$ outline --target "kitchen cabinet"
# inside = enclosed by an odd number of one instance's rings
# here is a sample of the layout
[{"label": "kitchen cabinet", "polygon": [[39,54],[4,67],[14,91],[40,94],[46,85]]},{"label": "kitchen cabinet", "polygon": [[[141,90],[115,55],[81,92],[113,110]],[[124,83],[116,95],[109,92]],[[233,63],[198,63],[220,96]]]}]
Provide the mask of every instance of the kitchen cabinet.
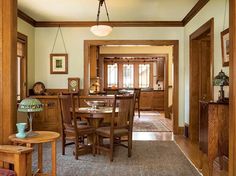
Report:
[{"label": "kitchen cabinet", "polygon": [[161,58],[157,60],[157,80],[160,81],[164,81],[164,72],[165,60],[162,58]]}]

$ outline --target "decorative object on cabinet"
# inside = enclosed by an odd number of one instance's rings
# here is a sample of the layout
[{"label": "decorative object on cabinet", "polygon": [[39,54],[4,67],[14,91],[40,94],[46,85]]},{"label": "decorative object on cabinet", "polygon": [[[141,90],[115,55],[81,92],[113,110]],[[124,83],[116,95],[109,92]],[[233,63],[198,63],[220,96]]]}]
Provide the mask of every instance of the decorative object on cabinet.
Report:
[{"label": "decorative object on cabinet", "polygon": [[97,24],[91,27],[90,31],[95,35],[101,37],[106,36],[110,34],[112,30],[112,27],[108,25],[101,25],[99,24],[100,10],[103,4],[105,7],[106,13],[108,21],[109,23],[110,21],[109,14],[107,8],[105,0],[99,0],[99,3],[97,15]]},{"label": "decorative object on cabinet", "polygon": [[73,78],[68,78],[68,89],[69,93],[78,93],[80,89],[80,78],[75,77]]},{"label": "decorative object on cabinet", "polygon": [[45,85],[41,82],[36,82],[33,86],[33,91],[35,95],[41,95],[45,93]]},{"label": "decorative object on cabinet", "polygon": [[34,112],[39,112],[43,110],[42,105],[42,104],[38,99],[30,98],[25,98],[27,99],[23,99],[20,103],[18,109],[19,112],[26,112],[28,113],[28,117],[30,125],[30,129],[27,133],[27,136],[35,136],[38,134],[34,132],[33,133],[32,124],[33,117],[32,114]]},{"label": "decorative object on cabinet", "polygon": [[223,88],[224,86],[228,86],[229,84],[229,78],[222,70],[217,74],[219,75],[215,76],[213,82],[214,86],[220,86],[219,94],[218,99],[217,103],[218,102],[225,102],[226,100],[224,96],[224,92]]},{"label": "decorative object on cabinet", "polygon": [[221,32],[221,41],[222,57],[222,62],[223,66],[229,66],[229,29],[227,29]]},{"label": "decorative object on cabinet", "polygon": [[[199,146],[202,153],[200,154],[207,154],[208,158],[209,172],[209,176],[213,176],[213,163],[217,156],[219,156],[220,162],[220,168],[223,169],[223,158],[229,156],[229,149],[228,151],[229,143],[229,105],[228,103],[208,102],[204,101],[200,101],[200,105],[199,136]],[[202,162],[200,159],[200,169],[202,166]],[[199,157],[203,159],[203,156]]]},{"label": "decorative object on cabinet", "polygon": [[91,80],[91,84],[89,92],[91,94],[96,94],[100,91],[100,87],[99,78],[98,76],[96,79]]},{"label": "decorative object on cabinet", "polygon": [[50,54],[50,73],[53,74],[68,74],[68,54]]}]

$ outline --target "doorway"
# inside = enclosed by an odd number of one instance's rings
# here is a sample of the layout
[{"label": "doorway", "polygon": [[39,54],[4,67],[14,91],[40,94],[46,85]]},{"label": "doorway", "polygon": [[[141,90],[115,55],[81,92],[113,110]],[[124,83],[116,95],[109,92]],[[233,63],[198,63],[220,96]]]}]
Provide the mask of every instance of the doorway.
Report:
[{"label": "doorway", "polygon": [[17,101],[21,101],[22,99],[26,98],[27,94],[27,36],[24,35],[20,33],[18,33],[17,36]]},{"label": "doorway", "polygon": [[192,34],[190,36],[190,106],[189,135],[190,139],[194,142],[199,142],[199,117],[200,113],[199,102],[200,100],[209,101],[213,99],[213,86],[212,82],[213,76],[213,55],[214,51],[213,47],[214,41],[214,21],[215,20],[211,19]]},{"label": "doorway", "polygon": [[173,82],[173,105],[172,109],[173,119],[173,130],[174,134],[178,134],[182,133],[183,129],[179,126],[178,109],[179,111],[178,98],[179,100],[178,93],[178,82],[179,84],[178,77],[179,72],[178,69],[178,60],[179,42],[176,40],[86,40],[84,43],[84,94],[87,95],[88,93],[89,88],[90,84],[90,74],[91,54],[91,50],[94,46],[115,45],[141,45],[162,46],[173,46],[173,73],[174,77]]}]

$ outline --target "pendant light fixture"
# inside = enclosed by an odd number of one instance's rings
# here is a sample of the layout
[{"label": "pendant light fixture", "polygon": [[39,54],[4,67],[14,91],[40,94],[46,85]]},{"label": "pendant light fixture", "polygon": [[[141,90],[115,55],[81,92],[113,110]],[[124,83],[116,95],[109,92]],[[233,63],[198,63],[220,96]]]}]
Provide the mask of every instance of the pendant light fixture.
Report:
[{"label": "pendant light fixture", "polygon": [[104,4],[105,8],[108,21],[109,23],[110,21],[109,16],[105,0],[98,0],[99,2],[97,17],[97,24],[91,27],[90,31],[95,35],[101,37],[106,36],[110,34],[112,30],[112,27],[108,25],[99,25],[100,10],[103,4]]}]

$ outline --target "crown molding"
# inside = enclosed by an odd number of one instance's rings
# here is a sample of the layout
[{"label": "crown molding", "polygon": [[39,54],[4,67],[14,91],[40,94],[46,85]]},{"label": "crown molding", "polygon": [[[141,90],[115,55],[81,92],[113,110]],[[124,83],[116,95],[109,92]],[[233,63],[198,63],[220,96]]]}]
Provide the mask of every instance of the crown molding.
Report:
[{"label": "crown molding", "polygon": [[191,21],[191,18],[192,20],[194,16],[210,1],[208,0],[199,0],[196,4],[184,18],[182,21],[184,26],[190,21]]},{"label": "crown molding", "polygon": [[26,22],[35,27],[35,26],[37,22],[37,21],[32,18],[20,10],[18,8],[17,15],[17,16]]},{"label": "crown molding", "polygon": [[[210,0],[199,0],[196,4],[184,18],[182,21],[111,21],[109,22],[101,21],[100,24],[108,24],[112,26],[113,27],[184,27],[209,1]],[[35,20],[31,17],[20,10],[18,8],[18,17],[35,27],[59,27],[57,26],[66,27],[90,27],[97,24],[97,22],[95,21],[37,21]]]}]

